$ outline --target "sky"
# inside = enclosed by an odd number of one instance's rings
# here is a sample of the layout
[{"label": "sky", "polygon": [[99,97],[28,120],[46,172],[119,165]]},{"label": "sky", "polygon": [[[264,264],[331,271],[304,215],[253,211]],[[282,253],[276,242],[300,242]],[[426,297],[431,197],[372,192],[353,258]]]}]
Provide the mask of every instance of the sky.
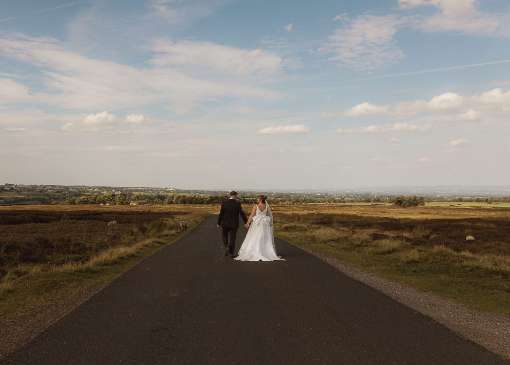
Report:
[{"label": "sky", "polygon": [[509,185],[510,125],[510,3],[506,0],[256,0],[144,0],[0,0],[0,183],[138,186],[151,186],[208,189],[353,189],[374,186]]}]

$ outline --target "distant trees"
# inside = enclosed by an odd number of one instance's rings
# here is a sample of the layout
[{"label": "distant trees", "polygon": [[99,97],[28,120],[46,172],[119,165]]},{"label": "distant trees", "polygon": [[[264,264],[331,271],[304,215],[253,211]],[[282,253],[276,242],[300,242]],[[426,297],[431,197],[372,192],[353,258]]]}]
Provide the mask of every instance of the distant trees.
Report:
[{"label": "distant trees", "polygon": [[[0,185],[0,205],[25,204],[92,204],[115,205],[145,205],[184,204],[218,204],[226,198],[226,192],[220,191],[194,190],[179,190],[167,188],[142,188],[95,186],[18,185],[8,184]],[[283,204],[288,205],[314,203],[319,204],[333,204],[337,203],[354,204],[361,202],[372,204],[392,203],[398,206],[407,207],[424,205],[425,200],[429,201],[458,202],[476,202],[489,204],[503,202],[510,202],[510,194],[500,196],[484,194],[469,196],[457,194],[445,194],[429,195],[424,198],[415,196],[397,196],[391,193],[355,192],[272,192],[268,193],[270,204]],[[248,205],[253,204],[256,200],[258,193],[245,191],[240,194],[241,203]]]},{"label": "distant trees", "polygon": [[423,197],[413,196],[398,196],[393,200],[393,204],[397,205],[397,206],[406,208],[407,207],[411,207],[424,206],[425,204],[425,200]]},{"label": "distant trees", "polygon": [[[206,194],[182,193],[161,193],[163,192],[153,193],[148,192],[140,193],[131,193],[123,191],[114,193],[108,192],[93,194],[87,193],[67,201],[72,204],[95,204],[128,205],[134,203],[138,205],[143,204],[153,205],[176,204],[219,204],[227,197],[220,194],[210,195]],[[292,204],[315,203],[344,203],[348,201],[344,198],[324,195],[320,196],[301,194],[293,195],[276,195],[268,197],[273,204]],[[392,202],[396,205],[403,207],[408,207],[424,205],[426,200],[422,197],[412,196],[401,196],[394,198],[382,196],[373,196],[367,195],[351,201],[360,201],[370,203],[375,203]],[[256,202],[256,195],[245,195],[241,197],[242,204],[252,204]]]}]

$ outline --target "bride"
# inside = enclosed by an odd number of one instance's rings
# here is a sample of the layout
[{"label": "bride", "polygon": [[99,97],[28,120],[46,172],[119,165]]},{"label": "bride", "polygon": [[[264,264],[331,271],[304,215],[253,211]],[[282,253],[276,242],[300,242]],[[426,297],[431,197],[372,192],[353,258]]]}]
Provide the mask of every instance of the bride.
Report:
[{"label": "bride", "polygon": [[238,255],[234,260],[243,261],[265,261],[284,260],[276,254],[274,243],[273,226],[273,218],[271,209],[267,203],[267,199],[263,194],[258,197],[257,203],[253,208],[245,227],[249,228]]}]

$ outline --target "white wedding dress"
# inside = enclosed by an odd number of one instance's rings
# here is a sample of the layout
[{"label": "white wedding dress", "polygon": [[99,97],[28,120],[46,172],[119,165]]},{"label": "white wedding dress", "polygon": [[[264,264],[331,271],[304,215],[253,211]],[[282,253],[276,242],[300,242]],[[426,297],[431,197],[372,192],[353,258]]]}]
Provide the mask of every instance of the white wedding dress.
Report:
[{"label": "white wedding dress", "polygon": [[271,209],[267,203],[265,208],[262,212],[257,205],[255,215],[249,228],[238,255],[234,260],[243,261],[267,261],[284,260],[276,254],[274,242],[273,225],[273,218]]}]

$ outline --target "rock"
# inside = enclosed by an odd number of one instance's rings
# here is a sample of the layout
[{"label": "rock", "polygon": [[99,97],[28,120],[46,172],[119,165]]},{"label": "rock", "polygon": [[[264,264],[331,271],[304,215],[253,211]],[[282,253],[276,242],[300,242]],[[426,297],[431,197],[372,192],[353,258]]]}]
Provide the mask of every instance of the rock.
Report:
[{"label": "rock", "polygon": [[466,237],[466,241],[474,241],[476,240],[474,236],[470,235],[467,235]]},{"label": "rock", "polygon": [[115,220],[108,222],[107,225],[109,227],[113,226],[117,224],[117,221]]},{"label": "rock", "polygon": [[189,228],[188,227],[187,223],[183,222],[179,222],[178,227],[178,231],[180,232],[185,231]]}]

